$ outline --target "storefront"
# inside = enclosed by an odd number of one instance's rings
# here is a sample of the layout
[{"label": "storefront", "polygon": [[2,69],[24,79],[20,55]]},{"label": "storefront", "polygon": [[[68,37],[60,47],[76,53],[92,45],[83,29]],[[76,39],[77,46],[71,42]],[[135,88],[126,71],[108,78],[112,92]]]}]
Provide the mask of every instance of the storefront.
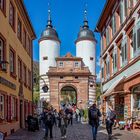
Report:
[{"label": "storefront", "polygon": [[132,100],[132,106],[131,104],[132,108],[131,106],[132,110],[132,116],[136,121],[140,121],[140,85],[137,86],[133,88],[132,89],[131,93],[132,97],[131,96]]}]

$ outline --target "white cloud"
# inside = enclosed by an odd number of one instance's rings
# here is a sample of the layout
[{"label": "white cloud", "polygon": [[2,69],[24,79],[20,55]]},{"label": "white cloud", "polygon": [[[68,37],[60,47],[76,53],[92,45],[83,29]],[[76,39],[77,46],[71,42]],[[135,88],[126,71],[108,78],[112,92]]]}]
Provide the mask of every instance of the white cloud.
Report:
[{"label": "white cloud", "polygon": [[100,57],[97,57],[97,63],[96,61],[98,67],[99,65],[100,67]]},{"label": "white cloud", "polygon": [[99,73],[96,74],[97,78],[96,76],[96,81],[98,82],[102,81],[100,79],[101,75],[101,71],[100,69]]}]

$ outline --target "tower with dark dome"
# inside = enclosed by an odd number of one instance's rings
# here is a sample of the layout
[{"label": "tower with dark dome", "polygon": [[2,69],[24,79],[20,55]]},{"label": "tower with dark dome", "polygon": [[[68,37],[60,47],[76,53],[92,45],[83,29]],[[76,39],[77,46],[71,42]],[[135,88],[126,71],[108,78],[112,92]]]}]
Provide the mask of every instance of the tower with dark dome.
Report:
[{"label": "tower with dark dome", "polygon": [[50,92],[49,90],[46,94],[42,89],[42,87],[44,86],[44,82],[45,83],[49,86],[48,76],[46,74],[48,71],[50,66],[54,67],[56,66],[56,62],[55,58],[60,56],[60,41],[58,35],[56,31],[53,27],[51,17],[51,11],[49,7],[48,9],[48,19],[46,29],[42,32],[41,37],[39,41],[39,51],[40,57],[39,55],[40,72],[40,98],[41,100],[50,101]]},{"label": "tower with dark dome", "polygon": [[87,15],[87,10],[85,10],[84,13],[84,22],[83,22],[84,24],[81,28],[78,34],[77,38],[75,42],[76,46],[76,57],[80,57],[84,59],[83,60],[85,67],[88,67],[90,71],[92,76],[90,77],[89,82],[89,100],[90,102],[94,102],[96,97],[96,89],[95,85],[96,77],[95,79],[96,72],[95,68],[96,64],[95,65],[96,59],[96,42],[97,42],[95,38],[94,33],[92,30],[91,31],[88,24]]}]

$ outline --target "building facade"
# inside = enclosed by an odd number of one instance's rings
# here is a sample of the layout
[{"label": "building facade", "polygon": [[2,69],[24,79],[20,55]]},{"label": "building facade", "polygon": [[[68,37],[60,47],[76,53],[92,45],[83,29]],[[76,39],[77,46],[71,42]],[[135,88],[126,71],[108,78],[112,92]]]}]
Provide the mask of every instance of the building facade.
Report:
[{"label": "building facade", "polygon": [[[85,108],[85,106],[88,102],[89,98],[89,79],[91,75],[90,71],[89,71],[88,67],[85,67],[83,63],[82,58],[78,57],[74,57],[69,53],[64,57],[60,57],[56,58],[56,62],[57,66],[55,67],[50,67],[48,72],[47,74],[49,78],[50,86],[50,103],[58,110],[60,109],[63,104],[75,104],[79,107]],[[95,85],[92,85],[92,89],[93,87]],[[95,79],[94,77],[94,81],[95,83]]]},{"label": "building facade", "polygon": [[[49,86],[52,81],[53,80],[49,81],[50,79],[47,74],[49,70],[50,67],[54,67],[57,68],[58,62],[55,60],[60,57],[60,48],[61,42],[58,36],[57,32],[53,27],[51,19],[51,12],[49,8],[48,13],[48,21],[46,29],[43,32],[39,41],[40,51],[40,94],[40,98],[41,102],[44,101],[50,102],[52,103],[52,94],[50,90],[53,88]],[[93,103],[95,101],[96,97],[96,91],[95,82],[96,76],[95,72],[96,50],[96,40],[93,31],[89,29],[88,22],[86,15],[87,11],[85,9],[85,13],[84,24],[81,28],[78,34],[77,38],[75,42],[76,48],[76,57],[83,59],[82,64],[83,62],[83,66],[88,67],[90,71],[91,74],[89,79],[88,92],[86,96],[88,96],[88,100]],[[49,90],[48,92],[44,92],[41,88],[45,85],[43,84],[47,84],[49,88]],[[52,104],[56,104],[58,109],[58,102],[57,100],[53,100],[57,102]]]},{"label": "building facade", "polygon": [[102,96],[105,112],[108,105],[111,105],[115,109],[117,113],[117,117],[118,121],[120,120],[124,120],[129,117],[131,117],[135,114],[136,118],[140,116],[139,110],[140,96],[140,39],[140,0],[108,0],[103,11],[98,23],[96,30],[101,33],[101,74],[102,90],[103,94]]},{"label": "building facade", "polygon": [[32,59],[33,61],[32,54],[32,40],[36,37],[30,21],[26,10],[24,4],[22,0],[1,0],[0,3],[0,131],[4,132],[6,136],[7,135],[8,135],[20,128],[24,128],[25,126],[25,120],[27,116],[27,115],[32,113]]}]

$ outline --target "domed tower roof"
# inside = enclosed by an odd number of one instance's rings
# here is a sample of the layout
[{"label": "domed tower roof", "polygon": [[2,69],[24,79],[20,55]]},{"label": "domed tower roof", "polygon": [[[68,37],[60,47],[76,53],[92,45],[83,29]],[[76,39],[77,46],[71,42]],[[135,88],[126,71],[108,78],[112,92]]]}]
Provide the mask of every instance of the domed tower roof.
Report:
[{"label": "domed tower roof", "polygon": [[84,24],[81,28],[78,34],[77,39],[75,42],[76,43],[83,40],[92,40],[96,41],[95,36],[93,31],[89,29],[87,17],[87,11],[85,8],[84,15]]},{"label": "domed tower roof", "polygon": [[46,29],[42,32],[41,37],[42,38],[38,41],[47,40],[55,40],[59,42],[60,42],[58,34],[56,31],[53,27],[51,17],[51,11],[52,10],[48,9],[48,19]]}]

